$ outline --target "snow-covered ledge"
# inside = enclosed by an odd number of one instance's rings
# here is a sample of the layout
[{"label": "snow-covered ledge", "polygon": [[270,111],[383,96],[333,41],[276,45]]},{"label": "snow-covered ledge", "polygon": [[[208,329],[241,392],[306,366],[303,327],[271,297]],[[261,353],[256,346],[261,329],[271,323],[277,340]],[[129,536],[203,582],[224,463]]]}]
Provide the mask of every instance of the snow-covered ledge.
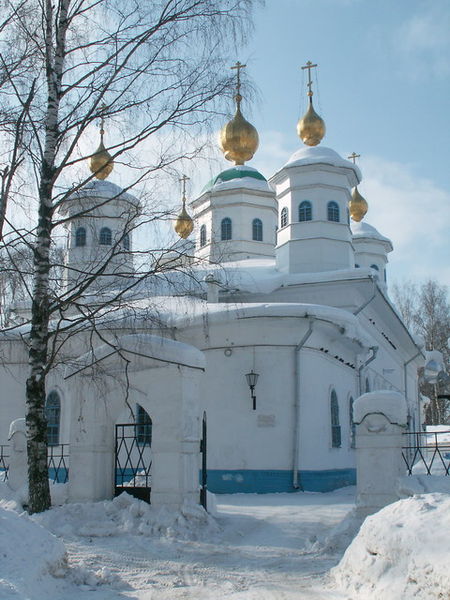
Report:
[{"label": "snow-covered ledge", "polygon": [[397,392],[382,390],[364,394],[355,401],[354,410],[354,419],[356,426],[357,489],[357,505],[358,511],[364,514],[370,514],[375,512],[390,503],[399,500],[396,491],[398,478],[405,474],[405,466],[402,456],[403,434],[405,430],[407,421],[407,406],[404,396]]}]

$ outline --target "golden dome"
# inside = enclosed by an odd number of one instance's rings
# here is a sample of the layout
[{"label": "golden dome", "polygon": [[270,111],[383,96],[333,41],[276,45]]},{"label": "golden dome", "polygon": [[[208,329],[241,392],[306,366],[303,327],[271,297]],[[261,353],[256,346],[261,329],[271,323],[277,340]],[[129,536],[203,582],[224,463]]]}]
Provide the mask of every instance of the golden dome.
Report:
[{"label": "golden dome", "polygon": [[102,180],[106,179],[112,171],[114,167],[114,163],[111,156],[104,146],[103,141],[103,135],[99,146],[93,155],[89,158],[89,167],[92,173],[94,173],[96,178]]},{"label": "golden dome", "polygon": [[297,133],[304,143],[305,145],[312,146],[318,145],[325,135],[326,130],[324,121],[314,110],[311,97],[308,109],[304,116],[298,121],[297,128]]},{"label": "golden dome", "polygon": [[177,234],[183,239],[187,239],[192,232],[194,227],[194,224],[192,219],[187,212],[185,206],[185,199],[183,196],[183,203],[182,210],[177,219],[174,225],[174,228]]},{"label": "golden dome", "polygon": [[368,204],[364,197],[358,191],[357,187],[355,187],[352,192],[352,197],[349,203],[349,209],[352,220],[356,222],[360,222],[368,211]]},{"label": "golden dome", "polygon": [[259,137],[256,128],[243,117],[240,108],[240,103],[241,97],[236,95],[237,105],[236,112],[233,118],[221,130],[219,136],[219,143],[222,151],[226,159],[232,161],[237,165],[242,165],[247,161],[251,159],[259,146]]}]

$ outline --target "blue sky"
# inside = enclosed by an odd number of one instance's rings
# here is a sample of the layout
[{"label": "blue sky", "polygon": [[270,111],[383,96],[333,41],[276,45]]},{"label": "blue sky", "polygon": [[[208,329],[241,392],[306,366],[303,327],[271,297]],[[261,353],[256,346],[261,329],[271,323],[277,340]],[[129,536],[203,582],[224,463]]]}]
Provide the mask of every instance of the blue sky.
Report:
[{"label": "blue sky", "polygon": [[[450,283],[450,3],[445,0],[267,0],[266,7],[255,12],[255,30],[247,46],[230,63],[240,60],[248,65],[245,76],[251,78],[258,91],[256,99],[243,104],[244,115],[259,129],[261,147],[250,164],[269,178],[302,143],[297,137],[295,127],[306,106],[305,81],[300,67],[310,60],[319,64],[314,80],[316,109],[326,122],[327,134],[322,143],[345,156],[354,151],[360,154],[359,164],[364,177],[360,190],[370,204],[366,220],[392,239],[395,251],[390,255],[389,272],[392,280],[437,278],[442,284]],[[211,170],[229,167],[224,159]]]}]

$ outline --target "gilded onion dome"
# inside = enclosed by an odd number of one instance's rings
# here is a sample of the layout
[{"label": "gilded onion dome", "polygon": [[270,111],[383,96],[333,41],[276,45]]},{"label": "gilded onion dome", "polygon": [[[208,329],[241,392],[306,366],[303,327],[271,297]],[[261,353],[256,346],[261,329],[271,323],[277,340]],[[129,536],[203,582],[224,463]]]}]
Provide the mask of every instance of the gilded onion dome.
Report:
[{"label": "gilded onion dome", "polygon": [[96,178],[102,180],[106,179],[112,171],[114,167],[114,163],[112,157],[105,147],[103,142],[104,132],[104,118],[102,114],[101,120],[100,133],[100,143],[98,148],[91,156],[89,160],[89,168]]},{"label": "gilded onion dome", "polygon": [[232,161],[237,165],[242,165],[247,161],[251,159],[259,146],[259,137],[256,128],[244,118],[241,112],[240,106],[242,99],[240,92],[240,69],[246,67],[239,62],[231,69],[237,69],[237,83],[236,88],[237,92],[235,96],[236,106],[236,111],[234,116],[221,130],[219,136],[219,145],[226,159]]},{"label": "gilded onion dome", "polygon": [[351,200],[349,202],[349,210],[352,220],[356,222],[360,222],[363,218],[367,212],[368,208],[368,204],[364,197],[358,191],[357,187],[355,187],[352,192]]},{"label": "gilded onion dome", "polygon": [[311,146],[315,146],[319,144],[325,135],[326,128],[323,120],[316,112],[313,107],[311,96],[308,109],[304,116],[298,121],[297,128],[297,133],[304,143],[306,145]]},{"label": "gilded onion dome", "polygon": [[177,234],[183,239],[187,239],[193,230],[194,224],[192,219],[186,210],[186,195],[185,197],[186,189],[186,182],[189,178],[184,174],[180,180],[182,183],[182,210],[174,224],[174,228]]},{"label": "gilded onion dome", "polygon": [[226,159],[232,161],[237,165],[242,165],[247,161],[251,159],[259,146],[259,137],[256,128],[243,117],[240,108],[241,95],[236,96],[237,105],[236,112],[234,116],[222,129],[219,136],[219,143],[222,151]]},{"label": "gilded onion dome", "polygon": [[179,214],[175,223],[174,228],[177,234],[183,239],[187,239],[193,230],[194,224],[192,219],[186,210],[185,205],[185,199],[183,199],[183,205],[181,213]]}]

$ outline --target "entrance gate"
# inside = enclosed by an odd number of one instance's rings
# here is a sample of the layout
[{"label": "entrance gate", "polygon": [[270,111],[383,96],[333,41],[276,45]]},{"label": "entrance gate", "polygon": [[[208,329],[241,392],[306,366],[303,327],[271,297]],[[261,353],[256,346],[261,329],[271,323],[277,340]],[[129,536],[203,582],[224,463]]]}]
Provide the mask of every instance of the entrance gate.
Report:
[{"label": "entrance gate", "polygon": [[150,503],[151,487],[151,437],[150,439],[140,431],[141,425],[133,423],[129,424],[116,424],[115,430],[115,497],[124,491],[137,498]]},{"label": "entrance gate", "polygon": [[207,421],[206,412],[203,413],[202,428],[202,436],[200,444],[201,460],[201,479],[200,498],[200,502],[204,509],[207,510]]}]

